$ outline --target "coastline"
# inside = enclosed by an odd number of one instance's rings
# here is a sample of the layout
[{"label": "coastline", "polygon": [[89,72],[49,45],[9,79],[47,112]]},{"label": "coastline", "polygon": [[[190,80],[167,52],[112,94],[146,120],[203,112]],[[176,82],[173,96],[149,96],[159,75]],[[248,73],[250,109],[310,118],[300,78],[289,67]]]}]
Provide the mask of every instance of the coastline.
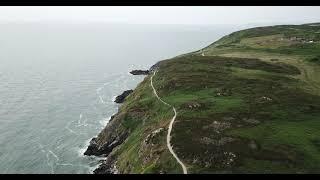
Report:
[{"label": "coastline", "polygon": [[[121,107],[123,106],[122,102],[121,102],[117,112],[110,116],[105,119],[109,119],[103,124],[104,128],[99,132],[97,136],[94,137],[89,140],[85,149],[82,153],[83,155],[88,156],[94,156],[102,159],[98,161],[101,161],[95,167],[90,170],[93,174],[115,174],[119,173],[119,171],[116,166],[116,159],[112,153],[114,152],[113,150],[119,146],[124,143],[129,135],[129,132],[120,135],[107,140],[104,146],[99,146],[97,140],[98,137],[107,129],[109,130],[109,134],[112,134],[114,129],[112,128],[114,123],[114,119],[117,119],[118,116],[122,116],[120,114]],[[129,72],[127,72],[133,76],[140,75],[138,76],[144,75],[145,77],[144,79],[151,75],[152,73],[158,66],[158,64],[160,61],[150,67],[149,70],[145,70],[151,73],[148,74],[144,73],[140,74],[133,74]],[[111,101],[116,103],[115,101],[118,95],[114,95]],[[136,89],[138,86],[143,80],[133,89],[132,93],[136,92]],[[142,70],[133,70],[136,71],[144,71]],[[129,96],[131,93],[127,95]]]},{"label": "coastline", "polygon": [[[155,73],[160,66],[159,76],[155,76],[155,89],[150,72],[126,99],[113,118],[99,134],[96,138],[92,139],[87,150],[89,155],[93,155],[107,157],[100,166],[93,171],[94,174],[158,173],[163,174],[181,173],[181,166],[184,173],[264,173],[268,172],[279,173],[314,173],[319,167],[319,163],[307,163],[317,161],[318,153],[310,154],[306,146],[314,150],[319,148],[319,139],[312,140],[313,134],[303,132],[311,132],[315,133],[319,124],[320,111],[319,100],[319,67],[317,66],[320,37],[313,38],[312,45],[296,39],[312,35],[316,30],[306,33],[311,28],[301,25],[293,31],[291,27],[283,26],[256,28],[233,33],[223,37],[206,48],[192,54],[177,56],[175,58],[163,60],[150,67],[150,71]],[[283,49],[284,38],[269,33],[284,33],[287,38],[285,42],[287,46]],[[264,44],[266,39],[273,43]],[[173,124],[175,130],[171,135]],[[177,110],[179,114],[176,122]]]}]

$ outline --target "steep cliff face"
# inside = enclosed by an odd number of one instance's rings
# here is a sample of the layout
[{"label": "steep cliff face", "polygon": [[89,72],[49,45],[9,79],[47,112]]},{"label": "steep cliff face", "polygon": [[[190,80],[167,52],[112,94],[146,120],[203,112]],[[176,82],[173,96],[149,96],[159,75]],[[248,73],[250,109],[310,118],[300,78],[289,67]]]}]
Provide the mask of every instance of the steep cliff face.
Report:
[{"label": "steep cliff face", "polygon": [[[175,107],[178,115],[172,127],[172,139],[173,149],[187,168],[189,173],[311,173],[320,171],[320,159],[319,146],[320,138],[320,66],[314,59],[320,56],[320,27],[308,25],[292,25],[254,28],[233,33],[224,37],[202,50],[159,62],[150,68],[151,72],[157,69],[157,73],[153,78],[153,85],[162,99]],[[94,173],[182,173],[182,168],[166,147],[166,138],[170,121],[174,115],[171,107],[166,106],[156,98],[150,85],[151,73],[149,74],[126,99],[117,113],[97,137],[92,140],[85,155],[97,155],[108,156],[107,160]]]},{"label": "steep cliff face", "polygon": [[87,155],[94,155],[96,156],[107,155],[117,146],[124,142],[124,140],[128,137],[129,131],[129,130],[122,125],[122,122],[124,114],[120,112],[119,112],[112,117],[106,127],[99,133],[98,137],[94,138],[90,141],[90,144],[84,154]]}]

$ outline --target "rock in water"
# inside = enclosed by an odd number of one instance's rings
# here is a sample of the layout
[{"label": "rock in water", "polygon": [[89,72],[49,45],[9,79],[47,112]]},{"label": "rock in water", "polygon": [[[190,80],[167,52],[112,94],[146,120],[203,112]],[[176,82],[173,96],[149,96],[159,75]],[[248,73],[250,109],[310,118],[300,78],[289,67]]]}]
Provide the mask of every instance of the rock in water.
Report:
[{"label": "rock in water", "polygon": [[119,103],[123,103],[125,99],[129,94],[133,92],[133,90],[127,90],[125,91],[121,94],[122,95],[117,96],[114,102]]},{"label": "rock in water", "polygon": [[131,74],[136,75],[148,75],[149,74],[149,70],[134,70],[130,72]]},{"label": "rock in water", "polygon": [[96,152],[98,152],[98,146],[96,140],[96,138],[92,138],[90,142],[90,144],[84,154],[85,155],[100,155]]}]

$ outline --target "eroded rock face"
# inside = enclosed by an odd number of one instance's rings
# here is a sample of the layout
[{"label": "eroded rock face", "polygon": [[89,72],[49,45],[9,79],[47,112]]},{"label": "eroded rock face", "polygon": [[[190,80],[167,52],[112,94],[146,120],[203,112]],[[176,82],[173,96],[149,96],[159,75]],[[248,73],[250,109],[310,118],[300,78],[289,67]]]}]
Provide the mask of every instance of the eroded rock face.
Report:
[{"label": "eroded rock face", "polygon": [[90,142],[90,144],[84,154],[85,155],[92,155],[99,156],[103,155],[105,156],[109,155],[112,150],[116,147],[124,142],[129,134],[129,130],[123,127],[121,123],[121,122],[125,115],[120,113],[114,115],[112,119],[103,130],[99,133],[98,137],[93,138]]},{"label": "eroded rock face", "polygon": [[148,75],[150,73],[149,70],[134,70],[130,72],[132,75]]},{"label": "eroded rock face", "polygon": [[98,168],[93,171],[94,174],[118,174],[119,172],[116,166],[116,161],[114,157],[110,155],[111,156],[108,156],[107,160],[104,161]]},{"label": "eroded rock face", "polygon": [[114,102],[119,103],[123,103],[126,97],[134,91],[132,90],[128,90],[124,91],[121,95],[117,96]]},{"label": "eroded rock face", "polygon": [[127,135],[128,134],[121,134],[115,138],[108,141],[101,145],[98,144],[97,139],[98,138],[93,138],[90,142],[90,144],[84,154],[85,155],[94,155],[96,156],[107,155],[117,146],[121,144],[126,139]]},{"label": "eroded rock face", "polygon": [[92,138],[88,147],[84,154],[85,155],[97,155],[98,150],[99,152],[98,148],[98,145],[96,141],[96,138]]}]

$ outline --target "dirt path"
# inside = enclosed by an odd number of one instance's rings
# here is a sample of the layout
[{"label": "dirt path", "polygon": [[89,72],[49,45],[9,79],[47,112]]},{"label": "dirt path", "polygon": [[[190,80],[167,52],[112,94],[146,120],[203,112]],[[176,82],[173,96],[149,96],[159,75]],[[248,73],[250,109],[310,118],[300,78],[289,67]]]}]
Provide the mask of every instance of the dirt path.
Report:
[{"label": "dirt path", "polygon": [[155,76],[156,72],[155,70],[153,74],[151,77],[151,86],[153,90],[153,92],[157,98],[159,100],[164,104],[168,106],[172,107],[173,111],[174,111],[174,115],[170,122],[168,129],[167,138],[167,146],[170,152],[181,166],[184,174],[187,174],[187,169],[186,167],[177,156],[173,150],[172,147],[170,140],[171,142],[171,135],[172,127],[177,115],[176,108],[162,100],[158,95],[153,85],[153,77]]}]

